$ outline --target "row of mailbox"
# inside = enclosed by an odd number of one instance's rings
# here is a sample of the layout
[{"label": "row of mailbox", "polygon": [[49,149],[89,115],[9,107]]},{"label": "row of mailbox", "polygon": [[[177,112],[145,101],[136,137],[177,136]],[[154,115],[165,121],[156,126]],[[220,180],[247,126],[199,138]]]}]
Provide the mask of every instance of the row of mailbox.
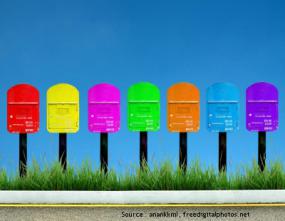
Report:
[{"label": "row of mailbox", "polygon": [[[169,88],[167,96],[167,109],[168,129],[172,132],[195,132],[199,130],[200,124],[200,96],[198,88],[192,84],[184,82],[175,84]],[[50,87],[47,92],[47,130],[52,133],[74,133],[78,131],[79,127],[79,92],[73,85],[62,83]],[[208,88],[207,93],[207,108],[208,130],[216,132],[224,132],[237,130],[239,126],[239,107],[240,93],[238,88],[234,85],[230,83],[216,83]],[[9,132],[14,133],[36,133],[39,129],[39,91],[31,85],[27,84],[18,84],[9,89],[7,93],[7,127]],[[246,126],[249,131],[275,131],[278,127],[278,90],[274,85],[264,82],[260,82],[254,84],[247,88],[246,95]],[[111,84],[102,83],[94,86],[88,92],[88,127],[91,132],[102,132],[100,133],[117,132],[120,128],[120,90]],[[130,87],[128,91],[128,128],[132,131],[157,131],[160,126],[160,93],[158,88],[153,84],[146,82],[141,82]]]}]

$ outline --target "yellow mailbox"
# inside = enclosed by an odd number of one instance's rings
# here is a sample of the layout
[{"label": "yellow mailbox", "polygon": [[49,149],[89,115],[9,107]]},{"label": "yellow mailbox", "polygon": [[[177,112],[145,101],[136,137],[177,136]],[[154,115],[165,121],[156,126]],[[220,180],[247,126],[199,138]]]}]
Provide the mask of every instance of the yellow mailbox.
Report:
[{"label": "yellow mailbox", "polygon": [[48,132],[53,133],[76,133],[79,129],[79,92],[77,88],[69,84],[64,83],[60,83],[53,86],[48,89],[47,94],[47,128]]}]

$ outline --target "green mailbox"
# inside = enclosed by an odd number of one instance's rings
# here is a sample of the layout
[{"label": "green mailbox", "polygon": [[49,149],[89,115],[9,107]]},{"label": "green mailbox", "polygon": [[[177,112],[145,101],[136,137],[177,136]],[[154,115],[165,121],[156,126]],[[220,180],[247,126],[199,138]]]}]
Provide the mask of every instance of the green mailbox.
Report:
[{"label": "green mailbox", "polygon": [[148,82],[143,82],[132,85],[129,89],[128,92],[128,127],[130,131],[155,131],[159,130],[160,124],[160,93],[158,88],[154,85]]}]

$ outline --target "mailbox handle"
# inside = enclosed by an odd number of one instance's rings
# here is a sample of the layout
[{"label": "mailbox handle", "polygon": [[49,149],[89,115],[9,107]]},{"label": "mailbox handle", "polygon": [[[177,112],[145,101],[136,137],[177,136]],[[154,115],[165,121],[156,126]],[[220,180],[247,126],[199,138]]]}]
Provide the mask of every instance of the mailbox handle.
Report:
[{"label": "mailbox handle", "polygon": [[76,105],[79,103],[77,102],[48,102],[48,105],[52,105],[63,104],[67,104]]},{"label": "mailbox handle", "polygon": [[40,103],[36,102],[8,102],[9,105],[37,105]]},{"label": "mailbox handle", "polygon": [[214,104],[217,103],[228,103],[226,104],[230,103],[229,104],[233,103],[234,104],[238,103],[238,101],[232,100],[222,100],[216,101],[210,100],[206,103],[212,104],[213,102]]},{"label": "mailbox handle", "polygon": [[278,101],[276,100],[249,100],[246,102],[251,103],[278,103]]},{"label": "mailbox handle", "polygon": [[159,103],[159,100],[136,100],[138,101],[134,100],[129,100],[128,103]]},{"label": "mailbox handle", "polygon": [[198,101],[186,101],[180,100],[182,101],[168,101],[169,104],[197,104],[200,102]]}]

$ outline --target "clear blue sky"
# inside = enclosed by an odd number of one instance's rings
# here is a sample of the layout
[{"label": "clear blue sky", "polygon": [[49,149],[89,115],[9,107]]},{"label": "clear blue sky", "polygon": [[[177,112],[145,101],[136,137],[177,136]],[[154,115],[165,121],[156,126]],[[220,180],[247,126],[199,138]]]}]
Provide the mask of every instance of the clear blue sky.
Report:
[{"label": "clear blue sky", "polygon": [[285,134],[284,109],[285,77],[285,5],[284,1],[175,1],[71,1],[0,1],[0,160],[0,167],[16,173],[18,164],[18,136],[6,132],[6,91],[14,84],[25,82],[35,85],[41,92],[41,127],[39,133],[28,136],[28,151],[29,165],[34,158],[42,164],[56,161],[58,157],[58,135],[46,132],[46,90],[54,84],[61,82],[71,83],[80,90],[80,131],[76,134],[68,136],[68,160],[70,164],[79,166],[83,160],[89,160],[94,165],[99,165],[99,135],[88,132],[87,125],[87,92],[90,87],[98,83],[105,82],[111,83],[120,88],[122,96],[122,116],[121,131],[109,137],[109,166],[121,172],[130,166],[138,165],[139,133],[128,132],[126,114],[126,95],[128,87],[134,83],[142,81],[149,81],[157,85],[161,91],[161,131],[149,133],[149,160],[158,164],[165,160],[170,160],[176,165],[178,160],[178,134],[168,133],[166,126],[166,92],[168,87],[177,82],[184,81],[195,83],[201,92],[201,132],[188,135],[188,156],[189,162],[198,158],[204,166],[213,165],[216,169],[218,160],[217,134],[208,132],[206,128],[206,108],[205,99],[206,88],[215,82],[228,81],[238,85],[241,91],[241,130],[228,135],[228,167],[230,172],[244,164],[248,164],[257,157],[257,134],[245,130],[245,88],[256,81],[268,81],[275,84],[280,90],[280,127],[278,131],[268,134],[267,156],[269,161],[276,160],[285,160],[285,148],[283,139]]}]

